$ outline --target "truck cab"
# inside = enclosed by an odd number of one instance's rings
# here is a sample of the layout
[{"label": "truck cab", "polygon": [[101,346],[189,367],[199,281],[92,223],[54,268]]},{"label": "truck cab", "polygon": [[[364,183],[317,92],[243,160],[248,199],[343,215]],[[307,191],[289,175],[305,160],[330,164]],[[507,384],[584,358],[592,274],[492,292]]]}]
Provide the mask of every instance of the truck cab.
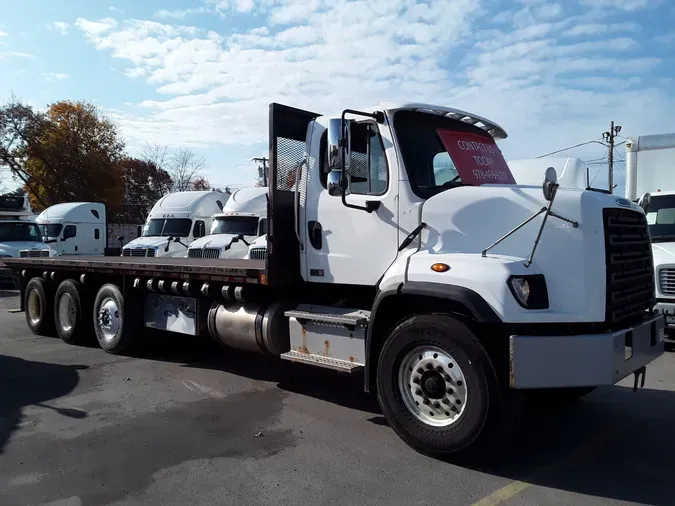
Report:
[{"label": "truck cab", "polygon": [[208,235],[195,240],[188,246],[187,258],[245,258],[251,242],[260,236],[266,234],[268,187],[247,187],[237,190],[231,194],[221,213],[213,215],[210,229]]},{"label": "truck cab", "polygon": [[[10,196],[0,196],[0,263],[3,259],[12,258],[22,258],[51,257],[57,255],[56,251],[43,241],[41,230],[35,222],[35,214],[32,210],[27,196],[18,197]],[[0,282],[12,282],[12,275],[10,269],[0,268]]]},{"label": "truck cab", "polygon": [[675,328],[675,170],[675,133],[629,137],[626,142],[626,198],[639,204],[645,209],[651,239],[654,263],[656,312],[664,315],[668,340],[672,341]]},{"label": "truck cab", "polygon": [[213,191],[186,191],[173,193],[163,197],[152,207],[142,231],[142,235],[126,244],[122,250],[122,256],[139,257],[177,257],[184,258],[191,242],[206,235],[212,224],[214,214],[222,212],[230,194]]},{"label": "truck cab", "polygon": [[46,209],[36,218],[36,222],[40,227],[45,243],[50,244],[56,250],[58,255],[104,255],[107,241],[106,209],[104,203],[88,202],[72,202],[53,205]]}]

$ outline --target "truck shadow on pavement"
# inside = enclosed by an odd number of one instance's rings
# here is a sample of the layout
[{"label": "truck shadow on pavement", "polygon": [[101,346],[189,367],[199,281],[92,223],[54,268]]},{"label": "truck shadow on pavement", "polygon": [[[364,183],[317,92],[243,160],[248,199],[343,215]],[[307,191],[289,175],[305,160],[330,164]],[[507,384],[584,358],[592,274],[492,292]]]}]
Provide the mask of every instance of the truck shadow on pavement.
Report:
[{"label": "truck shadow on pavement", "polygon": [[62,415],[74,418],[82,418],[87,414],[77,410],[58,408],[44,403],[68,394],[79,384],[79,371],[87,368],[87,366],[48,364],[41,362],[30,361],[15,357],[0,355],[0,453],[1,455],[13,432],[18,429],[24,418],[22,412],[25,407],[34,406],[53,410]]},{"label": "truck shadow on pavement", "polygon": [[[675,438],[672,433],[675,422],[675,392],[645,388],[634,393],[631,388],[616,386],[600,389],[578,401],[560,405],[529,403],[516,431],[506,445],[480,466],[464,462],[448,463],[524,484],[525,488],[536,486],[616,500],[665,506],[673,504],[670,482],[675,474]],[[363,412],[370,423],[387,426],[374,397],[363,392],[363,378],[362,374],[346,375],[236,351],[225,350],[207,338],[187,345],[183,336],[164,337],[160,341],[150,337],[146,350],[139,353],[146,359],[182,363],[184,367],[218,370],[255,380],[273,382],[282,390],[319,399]],[[397,438],[387,429],[383,428],[383,438]]]},{"label": "truck shadow on pavement", "polygon": [[346,374],[326,369],[321,369],[261,355],[224,348],[206,337],[196,338],[188,344],[185,336],[166,334],[160,336],[154,335],[144,336],[143,346],[133,355],[145,359],[181,363],[183,367],[216,370],[258,381],[275,382],[280,390],[315,398],[352,409],[378,415],[380,411],[374,396],[370,396],[363,392],[363,376],[359,374]]},{"label": "truck shadow on pavement", "polygon": [[[615,500],[664,506],[673,504],[671,480],[675,473],[675,439],[672,435],[675,418],[675,392],[645,388],[634,393],[632,388],[615,386],[600,389],[579,401],[559,406],[529,405],[523,423],[500,453],[493,455],[492,461],[481,466],[466,466],[475,470],[501,477],[524,484]],[[542,495],[539,503],[547,503],[549,498]],[[559,497],[559,504],[565,504],[564,497]]]}]

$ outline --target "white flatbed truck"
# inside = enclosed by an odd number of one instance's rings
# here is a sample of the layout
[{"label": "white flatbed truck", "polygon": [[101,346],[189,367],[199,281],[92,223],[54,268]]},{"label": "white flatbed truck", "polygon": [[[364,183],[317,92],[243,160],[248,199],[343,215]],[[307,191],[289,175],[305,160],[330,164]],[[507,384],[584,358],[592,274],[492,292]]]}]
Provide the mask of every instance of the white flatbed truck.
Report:
[{"label": "white flatbed truck", "polygon": [[65,342],[74,343],[93,332],[105,351],[122,354],[142,339],[144,326],[197,336],[203,333],[229,347],[269,354],[285,359],[349,373],[363,370],[365,391],[375,391],[383,413],[393,430],[416,451],[435,456],[478,452],[504,427],[514,390],[546,390],[581,395],[599,385],[612,385],[633,373],[637,381],[647,365],[663,353],[663,316],[654,315],[654,279],[651,247],[644,210],[628,200],[600,192],[558,188],[554,169],[547,170],[543,186],[516,186],[496,142],[507,134],[498,124],[465,111],[424,104],[382,105],[367,111],[346,110],[336,118],[277,104],[270,104],[270,166],[267,251],[266,259],[135,258],[131,257],[6,259],[19,284],[28,327],[38,335],[56,331]]}]

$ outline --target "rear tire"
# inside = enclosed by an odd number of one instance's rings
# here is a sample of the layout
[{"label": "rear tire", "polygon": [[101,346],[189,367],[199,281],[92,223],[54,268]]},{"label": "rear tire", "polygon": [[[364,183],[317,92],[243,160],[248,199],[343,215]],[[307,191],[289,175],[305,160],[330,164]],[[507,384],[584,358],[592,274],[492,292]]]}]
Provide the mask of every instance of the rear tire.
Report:
[{"label": "rear tire", "polygon": [[27,283],[24,294],[24,300],[25,316],[27,324],[33,334],[43,336],[54,336],[53,308],[53,298],[49,296],[49,290],[47,284],[43,278],[34,277]]},{"label": "rear tire", "polygon": [[465,324],[447,315],[418,315],[407,319],[398,325],[386,340],[378,361],[377,380],[378,402],[389,424],[402,440],[420,453],[435,457],[466,456],[469,449],[477,452],[499,432],[495,427],[508,425],[498,415],[504,414],[503,401],[495,370],[485,349]]},{"label": "rear tire", "polygon": [[139,326],[138,308],[131,304],[126,307],[123,295],[118,287],[112,284],[105,284],[99,290],[95,299],[93,310],[94,330],[99,344],[102,349],[112,354],[120,354],[128,352],[135,346],[137,339],[137,333]]},{"label": "rear tire", "polygon": [[91,331],[91,311],[89,310],[90,303],[86,303],[86,297],[82,297],[83,287],[79,282],[69,279],[64,281],[59,285],[54,298],[54,320],[57,334],[65,343],[73,345],[82,343]]}]

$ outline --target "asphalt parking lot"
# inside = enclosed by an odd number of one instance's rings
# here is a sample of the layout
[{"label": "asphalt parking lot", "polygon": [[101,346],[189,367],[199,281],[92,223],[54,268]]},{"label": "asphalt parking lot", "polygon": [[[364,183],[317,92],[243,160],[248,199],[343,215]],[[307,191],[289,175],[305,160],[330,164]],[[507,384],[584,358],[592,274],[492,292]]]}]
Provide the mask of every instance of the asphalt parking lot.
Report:
[{"label": "asphalt parking lot", "polygon": [[23,314],[7,312],[19,304],[14,291],[0,290],[0,505],[38,505],[307,504],[379,504],[525,505],[674,504],[671,485],[675,470],[675,354],[669,353],[648,369],[645,388],[633,394],[631,380],[600,390],[567,409],[535,410],[502,458],[479,469],[429,459],[410,450],[387,427],[374,400],[362,393],[360,379],[242,354],[227,355],[210,342],[190,342],[183,337],[148,338],[147,349],[134,357],[113,356],[93,347],[71,347],[56,339],[35,337],[26,328]]}]

